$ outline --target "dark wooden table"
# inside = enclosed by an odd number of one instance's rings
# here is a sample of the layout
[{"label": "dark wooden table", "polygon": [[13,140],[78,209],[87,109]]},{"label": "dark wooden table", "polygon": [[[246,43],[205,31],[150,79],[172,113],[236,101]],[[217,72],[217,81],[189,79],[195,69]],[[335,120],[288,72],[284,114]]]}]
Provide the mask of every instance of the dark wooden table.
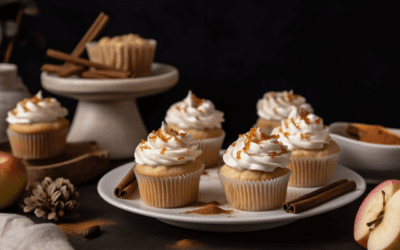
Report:
[{"label": "dark wooden table", "polygon": [[[77,187],[80,194],[79,200],[80,206],[78,210],[81,219],[87,220],[94,219],[103,219],[115,222],[115,224],[103,228],[101,235],[96,238],[86,241],[81,234],[70,238],[70,242],[76,250],[103,249],[168,249],[178,241],[184,239],[192,239],[200,242],[208,249],[305,249],[309,250],[316,249],[364,249],[353,240],[353,225],[358,208],[365,197],[376,185],[367,185],[366,191],[360,198],[345,206],[332,211],[311,217],[302,219],[281,227],[262,231],[241,233],[221,233],[196,231],[172,226],[152,218],[139,215],[122,210],[107,203],[100,197],[97,191],[97,184],[100,178],[96,178],[88,183]],[[32,219],[36,223],[45,223],[50,222],[36,217],[33,213],[25,214],[18,205],[15,205],[3,212],[23,214]],[[111,170],[133,160],[132,158],[127,160],[111,161],[110,166]]]}]

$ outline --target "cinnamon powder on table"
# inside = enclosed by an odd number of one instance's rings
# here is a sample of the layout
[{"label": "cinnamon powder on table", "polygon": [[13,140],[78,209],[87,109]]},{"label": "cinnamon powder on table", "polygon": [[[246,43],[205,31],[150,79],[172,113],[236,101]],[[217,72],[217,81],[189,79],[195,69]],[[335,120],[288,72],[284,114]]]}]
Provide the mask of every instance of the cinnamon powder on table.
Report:
[{"label": "cinnamon powder on table", "polygon": [[169,248],[172,249],[206,249],[202,243],[198,241],[189,239],[184,239],[177,241],[174,245],[170,245]]},{"label": "cinnamon powder on table", "polygon": [[202,206],[201,208],[189,211],[184,212],[184,214],[194,214],[207,215],[226,214],[230,214],[234,211],[232,210],[225,210],[219,207],[220,203],[216,201],[212,201],[207,203],[202,202],[198,202],[192,205],[193,206]]},{"label": "cinnamon powder on table", "polygon": [[94,226],[98,225],[102,230],[104,226],[105,227],[118,224],[115,221],[106,219],[96,218],[97,219],[92,219],[75,222],[66,223],[58,224],[56,225],[65,233],[68,238],[72,238],[78,236],[82,236],[84,231],[88,228]]}]

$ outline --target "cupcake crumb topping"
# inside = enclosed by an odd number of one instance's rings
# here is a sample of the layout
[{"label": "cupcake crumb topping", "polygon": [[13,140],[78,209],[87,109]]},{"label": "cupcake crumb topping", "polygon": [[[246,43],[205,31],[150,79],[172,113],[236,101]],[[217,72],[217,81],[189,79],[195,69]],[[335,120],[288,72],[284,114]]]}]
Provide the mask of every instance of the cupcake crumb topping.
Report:
[{"label": "cupcake crumb topping", "polygon": [[27,124],[43,122],[50,122],[55,121],[61,118],[65,118],[68,114],[68,110],[66,108],[62,107],[60,103],[54,98],[49,97],[45,98],[42,97],[42,93],[40,90],[37,94],[30,98],[27,98],[23,100],[18,102],[16,108],[8,112],[8,115],[6,119],[8,123],[13,124]]},{"label": "cupcake crumb topping", "polygon": [[202,130],[207,129],[222,128],[222,121],[224,123],[223,112],[216,110],[212,102],[208,100],[199,98],[194,95],[190,90],[187,97],[182,101],[176,103],[171,106],[168,110],[166,115],[165,120],[168,124],[173,124],[183,129],[193,129]]},{"label": "cupcake crumb topping", "polygon": [[223,157],[224,162],[228,165],[241,171],[245,169],[265,171],[266,172],[273,172],[278,167],[285,168],[290,162],[290,158],[291,152],[287,150],[287,148],[278,141],[278,135],[268,135],[264,133],[260,127],[252,128],[252,129],[244,135],[239,137],[236,141],[229,146]]},{"label": "cupcake crumb topping", "polygon": [[329,143],[330,139],[328,128],[324,125],[322,119],[314,114],[311,113],[306,110],[299,108],[301,109],[293,109],[289,117],[281,121],[281,126],[277,127],[272,131],[271,135],[280,135],[279,140],[281,142],[288,147],[289,150],[300,149],[298,148],[307,149],[321,149],[324,145]]},{"label": "cupcake crumb topping", "polygon": [[180,132],[174,130],[170,128],[163,122],[160,129],[149,134],[147,141],[143,140],[141,142],[135,150],[135,158],[136,162],[142,165],[154,166],[165,165],[163,166],[180,165],[190,161],[195,161],[196,159],[202,152],[198,147],[191,135],[180,131]]},{"label": "cupcake crumb topping", "polygon": [[257,103],[257,112],[258,116],[266,120],[274,120],[279,121],[288,117],[290,113],[293,108],[302,108],[312,113],[313,110],[310,104],[306,103],[306,99],[300,95],[294,94],[292,90],[288,91],[277,92],[271,91],[264,94],[263,98],[260,99]]}]

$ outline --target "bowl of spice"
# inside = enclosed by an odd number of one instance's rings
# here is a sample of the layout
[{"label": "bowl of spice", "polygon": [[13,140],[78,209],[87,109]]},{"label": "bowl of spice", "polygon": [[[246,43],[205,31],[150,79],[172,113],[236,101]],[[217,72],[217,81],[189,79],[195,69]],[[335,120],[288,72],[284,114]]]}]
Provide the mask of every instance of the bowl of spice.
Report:
[{"label": "bowl of spice", "polygon": [[363,176],[367,183],[378,183],[388,178],[395,179],[400,178],[400,129],[388,128],[378,125],[371,125],[358,123],[336,122],[329,125],[330,135],[333,140],[339,145],[340,149],[339,163],[353,169]]}]

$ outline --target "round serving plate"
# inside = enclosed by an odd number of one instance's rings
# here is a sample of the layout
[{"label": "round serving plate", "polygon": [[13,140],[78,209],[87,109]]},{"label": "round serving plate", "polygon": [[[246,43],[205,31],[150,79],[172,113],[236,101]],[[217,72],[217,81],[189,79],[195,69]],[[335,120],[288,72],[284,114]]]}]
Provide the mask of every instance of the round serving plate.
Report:
[{"label": "round serving plate", "polygon": [[[128,199],[122,199],[115,197],[113,190],[134,165],[134,161],[114,169],[103,176],[98,184],[98,193],[104,200],[112,205],[124,210],[137,214],[154,218],[171,225],[184,228],[204,231],[227,232],[242,232],[255,231],[274,228],[288,224],[300,219],[313,216],[330,211],[343,206],[353,201],[362,195],[366,188],[366,184],[363,178],[355,172],[341,165],[338,164],[331,183],[341,179],[347,179],[355,181],[357,185],[356,190],[352,191],[318,206],[298,214],[293,214],[287,213],[281,208],[270,211],[254,212],[238,210],[233,208],[228,204],[217,174],[219,167],[205,170],[206,174],[201,176],[200,185],[199,196],[198,200],[204,202],[215,201],[219,202],[222,209],[234,211],[230,214],[203,215],[197,214],[186,214],[184,213],[198,208],[190,206],[170,209],[149,207],[141,201],[139,192],[137,191]],[[290,200],[318,189],[319,188],[302,188],[288,187],[287,194],[287,200]]]}]

